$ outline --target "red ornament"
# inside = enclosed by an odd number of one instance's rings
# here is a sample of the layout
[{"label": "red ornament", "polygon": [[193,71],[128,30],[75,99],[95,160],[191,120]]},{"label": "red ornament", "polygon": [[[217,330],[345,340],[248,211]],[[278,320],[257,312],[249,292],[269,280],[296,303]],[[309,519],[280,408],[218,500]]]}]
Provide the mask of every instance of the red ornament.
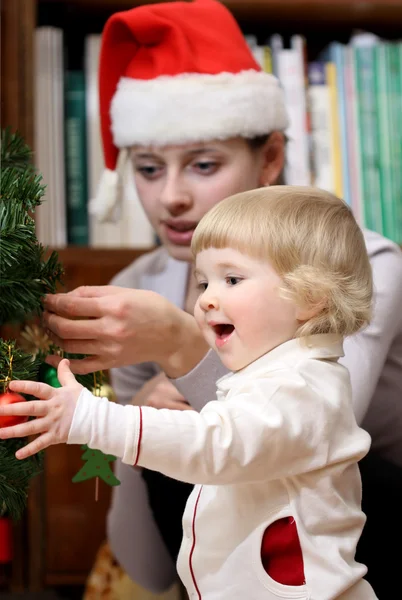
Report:
[{"label": "red ornament", "polygon": [[[0,405],[4,406],[7,405],[18,402],[24,402],[27,400],[21,395],[16,393],[10,392],[6,392],[1,394],[0,395]],[[27,421],[29,417],[25,416],[0,416],[0,427],[6,427],[19,424]]]},{"label": "red ornament", "polygon": [[11,562],[13,558],[12,529],[12,520],[6,517],[0,517],[0,564],[5,564]]}]

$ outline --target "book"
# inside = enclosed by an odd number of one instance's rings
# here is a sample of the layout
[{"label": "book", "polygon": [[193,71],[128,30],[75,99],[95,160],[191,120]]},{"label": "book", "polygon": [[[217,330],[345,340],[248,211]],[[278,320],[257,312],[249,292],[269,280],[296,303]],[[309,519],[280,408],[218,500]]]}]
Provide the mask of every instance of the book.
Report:
[{"label": "book", "polygon": [[88,197],[87,164],[86,121],[85,77],[83,71],[66,71],[65,76],[65,157],[66,181],[67,229],[68,243],[72,245],[87,246],[89,242],[87,201]]}]

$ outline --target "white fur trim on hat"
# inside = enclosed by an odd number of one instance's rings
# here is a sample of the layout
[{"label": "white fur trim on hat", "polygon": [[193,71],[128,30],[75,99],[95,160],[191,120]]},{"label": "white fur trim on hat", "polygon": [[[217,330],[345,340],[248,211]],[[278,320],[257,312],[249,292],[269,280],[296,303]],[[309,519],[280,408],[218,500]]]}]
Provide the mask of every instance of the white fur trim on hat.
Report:
[{"label": "white fur trim on hat", "polygon": [[273,75],[253,70],[247,70],[236,74],[228,73],[220,73],[216,75],[190,73],[176,76],[163,76],[148,80],[121,78],[111,104],[111,116],[114,144],[121,148],[135,144],[159,146],[217,139],[226,139],[237,136],[250,138],[265,134],[275,130],[285,130],[288,124],[284,95],[279,83]]}]

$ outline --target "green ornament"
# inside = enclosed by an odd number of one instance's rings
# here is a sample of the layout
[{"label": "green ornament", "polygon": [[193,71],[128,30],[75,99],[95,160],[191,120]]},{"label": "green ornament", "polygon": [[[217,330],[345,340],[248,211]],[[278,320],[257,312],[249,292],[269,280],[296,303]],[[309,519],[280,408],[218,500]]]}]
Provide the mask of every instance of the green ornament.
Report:
[{"label": "green ornament", "polygon": [[86,462],[72,480],[74,483],[83,481],[94,478],[100,478],[107,484],[111,486],[120,485],[121,482],[117,479],[112,471],[110,463],[115,461],[116,457],[112,455],[107,455],[98,450],[90,449],[86,444],[81,447],[85,451],[81,458],[86,461]]},{"label": "green ornament", "polygon": [[48,363],[44,363],[40,366],[39,373],[39,380],[55,388],[62,387],[57,377],[57,369],[52,366],[47,364]]}]

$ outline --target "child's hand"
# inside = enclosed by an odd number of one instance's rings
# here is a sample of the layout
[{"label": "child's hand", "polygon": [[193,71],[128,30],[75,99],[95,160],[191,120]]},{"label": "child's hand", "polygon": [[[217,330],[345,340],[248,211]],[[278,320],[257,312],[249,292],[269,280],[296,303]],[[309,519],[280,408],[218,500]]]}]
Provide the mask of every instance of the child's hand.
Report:
[{"label": "child's hand", "polygon": [[0,406],[0,416],[33,416],[37,418],[25,423],[0,429],[0,439],[23,437],[40,434],[35,440],[17,451],[16,455],[17,459],[24,459],[51,445],[66,442],[72,421],[76,404],[83,388],[76,380],[69,367],[69,362],[66,358],[59,363],[57,375],[62,388],[55,388],[44,383],[29,381],[11,381],[8,388],[14,392],[32,395],[41,400],[17,403],[6,406]]}]

